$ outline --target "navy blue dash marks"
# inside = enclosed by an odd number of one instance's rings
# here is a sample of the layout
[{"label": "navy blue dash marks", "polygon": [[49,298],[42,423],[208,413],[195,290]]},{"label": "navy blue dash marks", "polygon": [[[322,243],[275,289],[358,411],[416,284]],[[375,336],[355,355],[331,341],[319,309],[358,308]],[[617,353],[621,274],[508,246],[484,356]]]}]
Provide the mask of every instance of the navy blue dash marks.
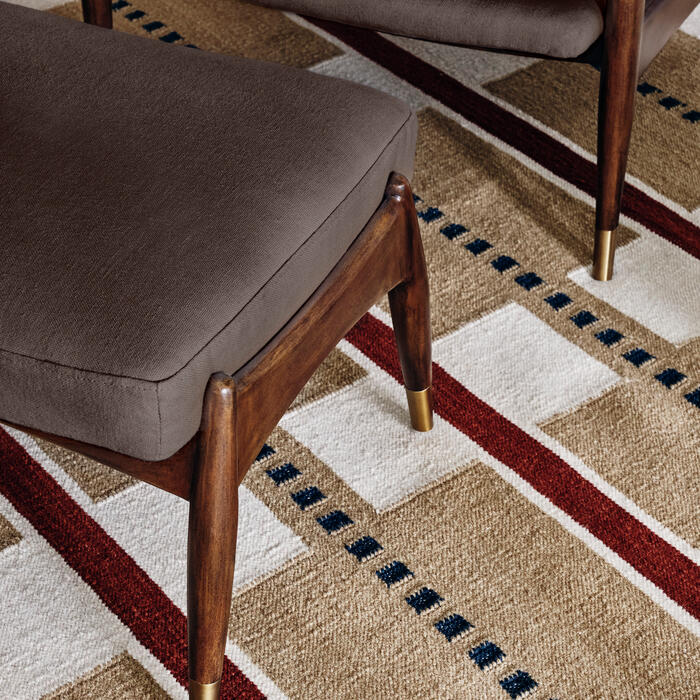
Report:
[{"label": "navy blue dash marks", "polygon": [[515,278],[515,282],[528,291],[542,284],[543,282],[542,278],[533,272],[529,272]]},{"label": "navy blue dash marks", "polygon": [[687,394],[683,397],[689,402],[699,408],[700,408],[700,388],[698,388],[693,391]]},{"label": "navy blue dash marks", "polygon": [[275,450],[269,445],[265,443],[262,448],[255,460],[257,462],[261,461],[275,454]]},{"label": "navy blue dash marks", "polygon": [[286,463],[281,466],[272,469],[266,470],[266,474],[272,479],[276,486],[280,486],[280,485],[298,477],[301,473],[292,463]]},{"label": "navy blue dash marks", "polygon": [[637,86],[637,91],[644,96],[655,93],[661,93],[662,91],[658,88],[652,85],[647,82],[643,82]]},{"label": "navy blue dash marks", "polygon": [[477,665],[480,670],[484,670],[501,661],[505,658],[505,653],[495,643],[488,641],[484,642],[470,650],[468,653],[470,659]]},{"label": "navy blue dash marks", "polygon": [[693,124],[700,123],[700,111],[695,110],[691,110],[683,114],[682,118],[689,121]]},{"label": "navy blue dash marks", "polygon": [[577,327],[581,329],[596,322],[598,320],[589,310],[583,310],[570,317],[570,319]]},{"label": "navy blue dash marks", "polygon": [[671,388],[682,381],[687,376],[673,368],[667,368],[655,376],[656,379],[667,388]]},{"label": "navy blue dash marks", "polygon": [[133,21],[140,19],[146,15],[145,11],[139,10],[135,10],[125,15],[128,20]]},{"label": "navy blue dash marks", "polygon": [[655,357],[642,348],[635,348],[623,354],[623,358],[635,366],[640,367],[651,360],[655,359]]},{"label": "navy blue dash marks", "polygon": [[519,263],[511,257],[506,255],[502,255],[497,258],[491,262],[492,267],[498,271],[502,273],[508,270],[519,266]]},{"label": "navy blue dash marks", "polygon": [[112,3],[112,10],[120,10],[130,5],[130,3],[125,0],[114,0],[116,1]]},{"label": "navy blue dash marks", "polygon": [[443,212],[435,207],[429,207],[422,211],[418,211],[417,215],[427,223],[429,223],[439,219],[443,217]]},{"label": "navy blue dash marks", "polygon": [[460,615],[455,613],[435,623],[435,626],[445,637],[450,642],[454,639],[462,636],[475,626],[473,625]]},{"label": "navy blue dash marks", "polygon": [[562,292],[556,292],[556,293],[544,299],[544,301],[548,304],[555,310],[559,310],[572,303],[572,300],[569,296]]},{"label": "navy blue dash marks", "polygon": [[422,202],[423,201],[421,197],[420,197],[414,193],[413,194],[413,199],[414,203]]},{"label": "navy blue dash marks", "polygon": [[157,21],[152,21],[142,26],[144,30],[150,33],[165,26],[163,22]]},{"label": "navy blue dash marks", "polygon": [[355,556],[360,563],[366,562],[367,561],[381,552],[383,548],[375,539],[369,536],[365,536],[350,544],[346,544],[345,548],[351,555]]},{"label": "navy blue dash marks", "polygon": [[414,575],[403,562],[398,561],[394,561],[379,570],[376,571],[376,574],[381,581],[389,588],[393,585],[414,577]]},{"label": "navy blue dash marks", "polygon": [[609,347],[614,345],[621,341],[624,337],[624,335],[616,330],[611,328],[609,328],[595,334],[595,337],[603,344]]},{"label": "navy blue dash marks", "polygon": [[317,522],[325,529],[328,534],[332,534],[344,529],[353,524],[352,519],[342,511],[337,510],[331,512],[324,516],[317,518]]},{"label": "navy blue dash marks", "polygon": [[453,240],[459,237],[465,233],[469,231],[469,229],[460,224],[455,223],[451,223],[440,230],[440,232],[450,240]]},{"label": "navy blue dash marks", "polygon": [[312,486],[290,494],[292,499],[299,507],[303,511],[325,500],[326,496],[315,486]]},{"label": "navy blue dash marks", "polygon": [[170,31],[167,35],[160,37],[160,40],[167,43],[173,43],[177,41],[182,39],[182,36],[178,33],[174,31]]},{"label": "navy blue dash marks", "polygon": [[512,700],[515,700],[520,697],[528,694],[538,686],[537,682],[526,672],[519,670],[509,676],[499,681],[500,685],[508,694]]},{"label": "navy blue dash marks", "polygon": [[464,246],[465,248],[475,256],[477,256],[482,253],[493,247],[489,242],[484,239],[477,238],[472,241]]},{"label": "navy blue dash marks", "polygon": [[432,589],[424,587],[410,596],[406,597],[406,601],[419,615],[423,612],[427,611],[439,606],[444,600],[437,592]]}]

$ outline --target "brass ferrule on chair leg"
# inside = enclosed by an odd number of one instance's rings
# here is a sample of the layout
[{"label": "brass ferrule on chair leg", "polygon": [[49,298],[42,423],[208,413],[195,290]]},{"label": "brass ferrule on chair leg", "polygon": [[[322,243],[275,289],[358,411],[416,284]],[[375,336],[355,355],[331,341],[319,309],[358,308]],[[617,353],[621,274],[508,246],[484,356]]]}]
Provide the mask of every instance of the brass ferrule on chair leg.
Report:
[{"label": "brass ferrule on chair leg", "polygon": [[220,695],[220,680],[213,683],[203,684],[190,680],[189,683],[189,700],[218,700]]},{"label": "brass ferrule on chair leg", "polygon": [[616,230],[607,230],[597,229],[595,237],[593,271],[593,278],[600,281],[608,281],[612,278],[616,243]]},{"label": "brass ferrule on chair leg", "polygon": [[432,386],[420,391],[414,391],[406,389],[406,391],[412,427],[416,430],[424,432],[432,430],[433,424],[433,413]]}]

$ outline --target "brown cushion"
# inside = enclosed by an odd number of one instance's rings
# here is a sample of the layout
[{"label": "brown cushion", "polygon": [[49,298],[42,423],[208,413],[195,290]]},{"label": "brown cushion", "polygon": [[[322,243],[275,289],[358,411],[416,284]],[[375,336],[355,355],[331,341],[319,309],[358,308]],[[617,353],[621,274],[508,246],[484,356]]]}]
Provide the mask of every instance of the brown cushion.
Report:
[{"label": "brown cushion", "polygon": [[277,65],[225,57],[104,30],[0,2],[0,245],[2,250],[0,284],[0,418],[152,460],[169,457],[195,434],[200,420],[203,391],[211,372],[238,370],[283,326],[333,268],[379,205],[391,171],[411,175],[417,122],[406,104],[369,88]]},{"label": "brown cushion", "polygon": [[460,45],[524,52],[564,58],[576,57],[588,49],[603,32],[603,18],[596,0],[343,0],[251,0],[258,4],[363,27],[367,27],[396,34]]}]

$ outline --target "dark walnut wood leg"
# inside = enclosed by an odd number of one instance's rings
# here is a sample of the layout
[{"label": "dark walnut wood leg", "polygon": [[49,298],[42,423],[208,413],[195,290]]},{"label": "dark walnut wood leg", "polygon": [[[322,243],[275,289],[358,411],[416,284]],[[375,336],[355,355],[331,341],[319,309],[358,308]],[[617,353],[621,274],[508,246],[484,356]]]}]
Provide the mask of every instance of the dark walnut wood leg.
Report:
[{"label": "dark walnut wood leg", "polygon": [[188,552],[188,615],[190,699],[215,700],[219,697],[232,595],[238,507],[237,488],[264,442],[311,375],[341,339],[373,305],[388,292],[413,426],[420,431],[432,427],[431,346],[428,289],[424,257],[410,185],[403,176],[392,174],[383,203],[330,274],[293,317],[259,353],[233,375],[213,374],[206,389],[200,430],[179,452],[160,462],[148,462],[104,448],[18,425],[13,426],[92,458],[190,501]]},{"label": "dark walnut wood leg", "polygon": [[598,280],[605,281],[612,279],[615,250],[615,233],[619,221],[620,207],[634,112],[634,100],[637,80],[642,23],[644,14],[644,0],[608,0],[606,11],[606,25],[600,87],[598,137],[598,190],[596,208],[596,230],[594,252],[593,277]]},{"label": "dark walnut wood leg", "polygon": [[189,649],[189,698],[197,700],[216,700],[219,696],[231,603],[238,514],[238,489],[234,417],[236,398],[235,383],[229,375],[217,374],[211,378],[206,394],[202,422],[198,463],[194,473],[190,501],[187,596]]},{"label": "dark walnut wood leg", "polygon": [[112,29],[112,17],[111,0],[82,0],[82,9],[84,22],[105,28]]},{"label": "dark walnut wood leg", "polygon": [[433,426],[431,337],[430,320],[429,289],[425,260],[416,212],[412,204],[412,193],[407,180],[399,183],[393,182],[388,191],[388,195],[402,198],[404,202],[404,216],[406,235],[406,274],[403,282],[388,293],[395,334],[413,428],[420,431],[429,431]]}]

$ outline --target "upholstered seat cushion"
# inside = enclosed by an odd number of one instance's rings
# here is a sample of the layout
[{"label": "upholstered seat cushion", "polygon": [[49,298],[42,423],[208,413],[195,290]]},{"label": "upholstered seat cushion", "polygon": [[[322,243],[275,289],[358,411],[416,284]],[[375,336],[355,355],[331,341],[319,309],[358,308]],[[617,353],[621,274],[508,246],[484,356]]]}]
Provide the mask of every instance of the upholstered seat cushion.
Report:
[{"label": "upholstered seat cushion", "polygon": [[585,52],[603,32],[603,19],[598,3],[594,0],[351,0],[340,2],[336,0],[250,0],[265,6],[287,10],[357,26],[372,28],[396,34],[460,45],[515,51],[564,58],[573,58]]},{"label": "upholstered seat cushion", "polygon": [[215,371],[235,372],[266,344],[322,282],[378,207],[391,171],[411,175],[417,122],[406,104],[372,89],[272,64],[229,58],[100,29],[0,2],[0,419],[102,446],[144,459],[157,460],[173,454],[197,432],[206,380]]}]

